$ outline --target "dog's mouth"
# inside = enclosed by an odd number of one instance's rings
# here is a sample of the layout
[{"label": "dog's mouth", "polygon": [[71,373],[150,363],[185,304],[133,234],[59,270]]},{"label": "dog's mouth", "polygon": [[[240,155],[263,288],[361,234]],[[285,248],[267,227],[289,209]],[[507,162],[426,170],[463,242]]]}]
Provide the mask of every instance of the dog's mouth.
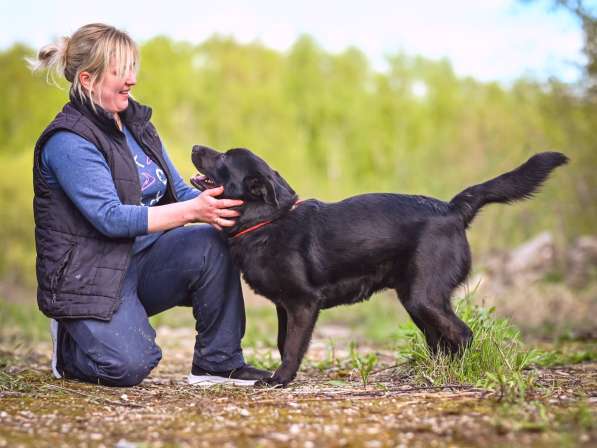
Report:
[{"label": "dog's mouth", "polygon": [[206,175],[198,173],[190,179],[191,184],[196,188],[202,191],[208,189],[215,188],[219,186],[213,179]]}]

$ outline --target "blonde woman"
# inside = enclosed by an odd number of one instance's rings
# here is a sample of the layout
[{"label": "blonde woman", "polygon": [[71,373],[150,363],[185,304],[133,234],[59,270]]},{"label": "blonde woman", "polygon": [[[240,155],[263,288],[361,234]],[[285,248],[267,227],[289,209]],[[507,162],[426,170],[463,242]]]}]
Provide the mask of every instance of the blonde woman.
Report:
[{"label": "blonde woman", "polygon": [[[135,42],[124,32],[105,24],[89,24],[80,28],[71,36],[41,48],[36,60],[30,61],[33,69],[49,69],[70,81],[70,100],[42,133],[34,147],[34,204],[39,308],[50,318],[54,345],[52,368],[55,376],[114,386],[131,386],[140,383],[160,361],[161,353],[147,317],[179,305],[192,306],[197,332],[189,382],[202,384],[227,383],[249,385],[271,374],[245,364],[240,344],[245,326],[244,306],[237,269],[232,265],[225,243],[218,230],[233,225],[237,212],[231,208],[243,202],[216,198],[223,192],[221,188],[199,192],[185,184],[170,160],[150,119],[151,109],[131,99],[131,91],[136,83],[139,54]],[[184,224],[199,222],[210,224],[189,226]]]}]

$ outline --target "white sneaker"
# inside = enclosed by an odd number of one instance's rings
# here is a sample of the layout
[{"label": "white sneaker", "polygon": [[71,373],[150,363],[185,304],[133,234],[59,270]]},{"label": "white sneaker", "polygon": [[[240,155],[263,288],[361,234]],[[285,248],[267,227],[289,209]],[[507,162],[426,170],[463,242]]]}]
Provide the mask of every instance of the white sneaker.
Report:
[{"label": "white sneaker", "polygon": [[187,378],[190,385],[195,385],[205,387],[210,387],[216,385],[222,385],[249,386],[253,386],[257,380],[246,380],[227,377],[211,375],[194,375],[190,373]]},{"label": "white sneaker", "polygon": [[58,321],[54,319],[50,319],[50,330],[52,341],[53,348],[51,361],[51,365],[53,374],[56,379],[60,379],[63,377],[60,373],[57,368],[58,346],[58,325],[59,325]]},{"label": "white sneaker", "polygon": [[191,372],[188,376],[188,384],[209,387],[215,385],[253,386],[259,380],[272,377],[272,372],[256,368],[248,364],[245,364],[239,368],[226,371],[216,372],[205,370],[193,365]]}]

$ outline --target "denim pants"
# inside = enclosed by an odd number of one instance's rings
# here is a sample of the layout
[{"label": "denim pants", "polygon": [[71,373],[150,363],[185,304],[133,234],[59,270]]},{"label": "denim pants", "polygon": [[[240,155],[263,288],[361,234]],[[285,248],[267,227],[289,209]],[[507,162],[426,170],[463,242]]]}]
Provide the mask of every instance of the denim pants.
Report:
[{"label": "denim pants", "polygon": [[245,332],[245,313],[238,269],[232,264],[226,243],[218,231],[207,225],[194,225],[174,229],[162,234],[153,245],[132,257],[122,288],[122,302],[110,321],[91,319],[60,320],[60,365],[66,377],[113,386],[130,386],[140,383],[161,360],[161,351],[155,342],[156,333],[149,323],[148,317],[180,305],[191,306],[196,322],[196,335],[193,364],[200,368],[212,371],[224,371],[241,367],[244,363],[240,342]]}]

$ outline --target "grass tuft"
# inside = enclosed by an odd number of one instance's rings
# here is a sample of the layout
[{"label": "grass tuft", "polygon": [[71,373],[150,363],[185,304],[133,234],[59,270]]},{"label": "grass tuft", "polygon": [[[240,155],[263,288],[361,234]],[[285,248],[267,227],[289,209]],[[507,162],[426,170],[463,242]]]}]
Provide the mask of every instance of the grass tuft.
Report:
[{"label": "grass tuft", "polygon": [[495,317],[495,308],[483,308],[473,303],[474,294],[470,294],[457,302],[455,308],[458,315],[473,330],[474,336],[472,344],[465,349],[461,357],[453,357],[443,354],[432,356],[423,335],[411,321],[401,325],[398,333],[399,341],[406,341],[405,345],[398,346],[398,361],[406,361],[410,373],[417,382],[434,385],[467,384],[496,390],[505,398],[523,398],[533,386],[533,376],[523,371],[540,358],[540,352],[534,349],[529,349],[524,346],[519,331],[507,319]]}]

